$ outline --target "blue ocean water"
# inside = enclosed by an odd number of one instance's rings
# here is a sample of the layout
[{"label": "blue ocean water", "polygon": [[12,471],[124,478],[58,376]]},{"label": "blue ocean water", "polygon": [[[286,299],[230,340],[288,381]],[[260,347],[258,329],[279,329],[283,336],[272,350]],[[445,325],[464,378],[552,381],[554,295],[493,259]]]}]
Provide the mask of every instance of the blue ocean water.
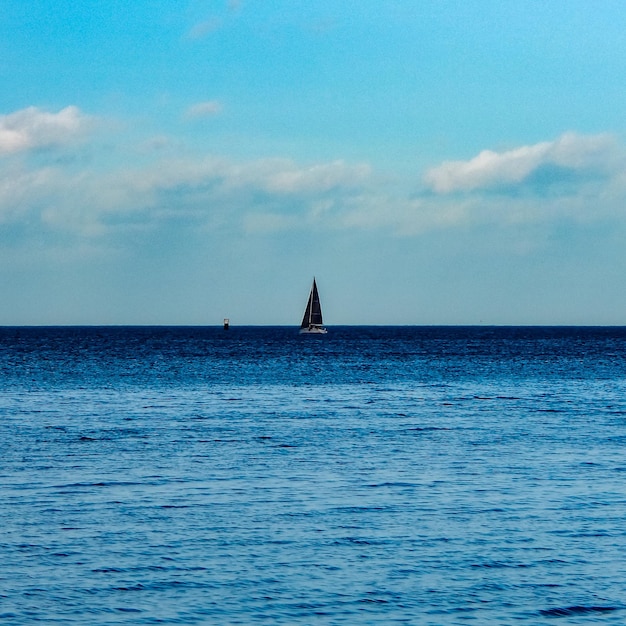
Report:
[{"label": "blue ocean water", "polygon": [[294,328],[69,327],[65,328],[0,328],[0,621],[4,624],[608,624],[626,624],[626,328],[332,327],[327,336],[300,336]]}]

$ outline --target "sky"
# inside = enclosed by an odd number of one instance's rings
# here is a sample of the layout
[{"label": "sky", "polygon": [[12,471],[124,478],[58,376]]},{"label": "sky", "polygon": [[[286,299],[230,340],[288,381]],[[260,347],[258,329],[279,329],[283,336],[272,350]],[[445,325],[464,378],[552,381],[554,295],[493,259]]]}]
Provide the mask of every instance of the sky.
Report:
[{"label": "sky", "polygon": [[222,324],[299,324],[314,275],[317,279],[326,324],[626,324],[626,6],[622,0],[543,2],[536,0],[129,0],[0,0],[0,325],[115,324]]}]

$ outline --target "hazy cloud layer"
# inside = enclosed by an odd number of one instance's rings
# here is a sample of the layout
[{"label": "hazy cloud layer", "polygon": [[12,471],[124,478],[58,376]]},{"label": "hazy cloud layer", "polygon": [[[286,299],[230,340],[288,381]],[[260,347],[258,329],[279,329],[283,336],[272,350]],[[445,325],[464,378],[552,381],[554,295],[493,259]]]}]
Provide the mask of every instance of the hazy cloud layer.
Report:
[{"label": "hazy cloud layer", "polygon": [[[215,231],[222,229],[257,234],[308,229],[325,230],[376,230],[402,236],[411,236],[435,229],[451,229],[473,224],[503,224],[540,223],[555,219],[586,220],[602,218],[625,219],[626,171],[617,140],[607,135],[585,136],[567,133],[555,140],[498,152],[485,150],[469,161],[446,161],[425,174],[426,188],[417,180],[398,180],[373,170],[368,164],[338,160],[305,164],[281,157],[241,161],[217,156],[189,155],[173,141],[168,151],[150,150],[149,161],[136,164],[132,150],[125,154],[121,142],[116,149],[116,167],[106,168],[95,159],[84,164],[76,160],[71,166],[53,161],[41,166],[18,157],[26,150],[67,144],[86,131],[92,119],[73,106],[51,114],[33,107],[0,117],[0,153],[4,154],[0,169],[0,224],[17,226],[21,237],[53,230],[75,237],[93,238],[190,226]],[[528,185],[544,168],[552,168],[551,177],[569,175],[567,187],[556,194],[544,194],[538,185]],[[493,188],[527,186],[526,194],[493,194]],[[195,105],[207,113],[219,107],[214,100]],[[163,135],[154,139],[167,146],[168,138]]]},{"label": "hazy cloud layer", "polygon": [[429,170],[425,176],[425,183],[436,193],[466,192],[475,190],[522,184],[543,168],[557,168],[561,171],[579,175],[611,169],[615,159],[615,140],[609,135],[584,136],[571,133],[566,133],[554,141],[537,143],[533,145],[523,146],[503,152],[484,150],[468,161],[447,161]]},{"label": "hazy cloud layer", "polygon": [[279,214],[281,219],[269,219],[274,225],[270,230],[283,229],[295,215],[302,225],[302,216],[309,211],[318,213],[321,199],[334,204],[355,193],[370,177],[370,168],[364,165],[350,165],[341,161],[307,166],[300,165],[288,159],[264,159],[247,162],[239,162],[217,157],[162,159],[149,165],[106,172],[88,169],[78,173],[60,166],[31,169],[25,163],[15,163],[12,167],[0,170],[0,222],[26,222],[31,229],[46,227],[82,236],[100,236],[129,229],[133,230],[159,227],[161,223],[182,224],[191,222],[213,228],[229,225],[249,230],[247,224],[254,222],[267,223],[266,215]]},{"label": "hazy cloud layer", "polygon": [[0,155],[53,146],[58,146],[70,143],[85,132],[91,125],[92,119],[81,112],[77,106],[69,106],[56,113],[51,113],[32,106],[7,115],[0,115]]}]

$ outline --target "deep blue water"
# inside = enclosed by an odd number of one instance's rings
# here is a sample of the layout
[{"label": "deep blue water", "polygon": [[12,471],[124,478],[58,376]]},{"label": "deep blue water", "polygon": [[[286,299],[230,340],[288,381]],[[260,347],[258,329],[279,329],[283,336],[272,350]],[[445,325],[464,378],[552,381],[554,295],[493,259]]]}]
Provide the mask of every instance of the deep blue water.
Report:
[{"label": "deep blue water", "polygon": [[626,328],[332,327],[326,337],[301,336],[292,328],[64,328],[0,328],[0,620],[2,624],[622,624],[626,623]]}]

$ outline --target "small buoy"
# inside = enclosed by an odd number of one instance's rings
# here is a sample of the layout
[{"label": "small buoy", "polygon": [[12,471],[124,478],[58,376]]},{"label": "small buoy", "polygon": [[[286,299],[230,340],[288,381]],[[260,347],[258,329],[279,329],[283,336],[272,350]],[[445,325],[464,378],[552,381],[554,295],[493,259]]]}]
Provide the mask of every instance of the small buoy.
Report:
[{"label": "small buoy", "polygon": [[228,330],[229,328],[229,318],[224,318],[223,326],[224,330]]}]

